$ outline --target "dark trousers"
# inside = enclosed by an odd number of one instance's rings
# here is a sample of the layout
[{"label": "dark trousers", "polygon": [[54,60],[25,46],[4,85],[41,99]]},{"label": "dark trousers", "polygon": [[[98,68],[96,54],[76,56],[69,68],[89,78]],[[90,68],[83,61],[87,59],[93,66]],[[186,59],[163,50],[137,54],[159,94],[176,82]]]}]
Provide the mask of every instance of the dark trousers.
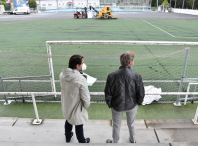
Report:
[{"label": "dark trousers", "polygon": [[[79,143],[86,143],[84,136],[83,127],[83,125],[75,125],[75,132]],[[65,126],[65,130],[66,140],[69,141],[70,141],[71,137],[71,133],[72,131],[73,125],[71,125],[66,119]]]}]

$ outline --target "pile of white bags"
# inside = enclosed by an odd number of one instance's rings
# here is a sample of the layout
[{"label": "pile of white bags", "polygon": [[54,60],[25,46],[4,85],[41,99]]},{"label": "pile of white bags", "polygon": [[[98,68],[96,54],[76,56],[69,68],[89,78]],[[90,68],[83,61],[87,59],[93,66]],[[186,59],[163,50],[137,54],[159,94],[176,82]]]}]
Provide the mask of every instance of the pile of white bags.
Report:
[{"label": "pile of white bags", "polygon": [[[151,104],[154,100],[157,101],[161,98],[163,98],[159,95],[145,95],[144,100],[142,104],[142,105]],[[161,88],[157,88],[151,85],[143,87],[145,88],[145,92],[148,93],[161,93],[162,92]]]}]

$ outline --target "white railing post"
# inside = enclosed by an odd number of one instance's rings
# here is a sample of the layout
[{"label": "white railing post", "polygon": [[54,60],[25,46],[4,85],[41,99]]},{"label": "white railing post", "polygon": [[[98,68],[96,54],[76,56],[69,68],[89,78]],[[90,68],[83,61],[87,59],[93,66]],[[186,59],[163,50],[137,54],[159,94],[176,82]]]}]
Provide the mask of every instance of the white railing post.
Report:
[{"label": "white railing post", "polygon": [[198,119],[198,106],[197,108],[194,119],[192,119],[192,120],[194,124],[198,124],[197,117]]},{"label": "white railing post", "polygon": [[42,120],[43,119],[39,119],[38,111],[37,108],[35,99],[35,95],[33,93],[32,95],[32,99],[35,113],[36,117],[36,118],[33,122],[32,124],[41,124]]},{"label": "white railing post", "polygon": [[[196,85],[197,87],[198,83],[188,83],[188,87],[187,87],[187,93],[189,93],[189,90],[190,90],[190,85]],[[186,96],[185,97],[184,105],[186,105],[186,103],[188,99],[188,94],[186,94]],[[196,92],[196,86],[194,92]],[[193,100],[194,100],[194,97],[193,97]],[[194,96],[194,95],[193,96]]]},{"label": "white railing post", "polygon": [[[179,91],[177,92],[181,92],[182,90],[183,82],[185,75],[187,65],[188,59],[190,48],[189,46],[186,51],[186,55],[184,65],[182,76],[179,88]],[[180,95],[179,96],[178,94],[177,99],[175,103],[172,103],[176,106],[181,106],[180,99]]]},{"label": "white railing post", "polygon": [[[51,48],[50,44],[46,43],[47,47],[48,60],[49,66],[49,70],[51,77],[50,76],[51,82],[52,92],[56,92],[55,82],[54,75],[53,65],[52,56]],[[58,95],[54,95],[56,99],[57,96]]]},{"label": "white railing post", "polygon": [[[187,93],[189,93],[190,88],[190,84],[189,82],[187,89]],[[187,94],[185,97],[185,100],[184,105],[186,105],[187,100],[188,96]]]}]

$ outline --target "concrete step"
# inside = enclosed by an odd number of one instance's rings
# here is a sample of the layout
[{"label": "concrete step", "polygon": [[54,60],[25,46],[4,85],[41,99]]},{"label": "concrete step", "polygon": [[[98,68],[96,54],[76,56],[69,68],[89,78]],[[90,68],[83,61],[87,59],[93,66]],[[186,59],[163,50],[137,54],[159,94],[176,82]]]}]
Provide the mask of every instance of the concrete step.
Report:
[{"label": "concrete step", "polygon": [[[20,118],[14,117],[6,118],[0,117],[0,145],[12,145],[16,144],[21,146],[26,144],[31,146],[32,144],[37,145],[65,145],[64,125],[65,121],[64,119],[44,119],[41,125],[32,125],[33,119],[25,118]],[[151,146],[149,145],[164,146],[170,143],[172,146],[176,146],[180,144],[183,146],[193,145],[198,145],[198,140],[197,136],[198,134],[197,125],[192,125],[192,123],[188,120],[136,120],[136,138],[137,142],[135,145],[141,146],[146,145]],[[89,120],[84,126],[84,133],[85,137],[90,137],[92,145],[106,145],[106,139],[112,139],[112,124],[111,120]],[[125,144],[130,144],[129,139],[129,135],[127,122],[123,119],[120,134],[120,143]],[[78,144],[75,133],[71,144]],[[73,128],[73,133],[75,131],[75,128]]]},{"label": "concrete step", "polygon": [[[52,144],[50,143],[58,144],[65,143],[64,128],[64,126],[65,120],[61,119],[45,119],[42,123],[41,125],[33,125],[31,124],[33,120],[33,119],[24,118],[24,119],[20,118],[15,122],[14,127],[12,122],[13,118],[7,118],[3,120],[8,120],[10,124],[10,126],[5,122],[3,122],[5,126],[1,125],[0,127],[2,132],[0,134],[0,139],[2,139],[7,142],[21,142],[28,143],[35,142],[35,138],[36,139],[36,143],[47,143]],[[112,130],[111,121],[109,120],[91,120],[85,124],[84,127],[84,133],[85,137],[90,137],[92,143],[105,143],[107,139],[112,139]],[[140,128],[136,131],[137,138],[137,142],[140,143],[158,143],[156,136],[153,129],[146,129],[145,125],[143,120],[137,120],[136,123],[137,124],[136,128]],[[120,133],[120,143],[129,143],[129,134],[127,126],[125,121],[123,121]],[[71,143],[78,143],[75,133]],[[75,128],[73,128],[73,133],[75,131]],[[142,135],[144,135],[144,138],[142,138]],[[8,131],[13,131],[11,132]]]},{"label": "concrete step", "polygon": [[167,119],[163,120],[145,120],[146,126],[149,128],[154,128],[152,129],[157,128],[198,128],[198,125],[193,124],[192,120],[190,119]]},{"label": "concrete step", "polygon": [[133,144],[127,143],[117,144],[113,144],[97,143],[81,144],[80,143],[76,144],[77,143],[72,143],[56,144],[51,144],[35,143],[23,143],[7,142],[0,142],[1,146],[77,146],[75,145],[82,146],[107,146],[111,145],[120,146],[134,146],[132,145],[137,146],[171,146],[169,145],[174,146],[197,146],[198,144],[198,143],[194,143],[192,142],[188,143],[184,142],[172,143],[154,143],[150,144],[146,143],[142,143],[138,144],[140,143]]},{"label": "concrete step", "polygon": [[198,142],[198,129],[188,128],[164,128],[166,129],[162,128],[164,129],[155,129],[160,142],[160,143],[164,143],[179,142]]},{"label": "concrete step", "polygon": [[[150,144],[145,143],[137,144],[139,143],[133,144],[127,143],[117,144],[113,144],[99,143],[95,143],[83,144],[77,143],[79,144],[75,143],[71,143],[57,144],[52,144],[36,143],[23,143],[7,142],[2,142],[1,144],[0,142],[1,146],[110,146],[108,145],[113,146],[111,145],[120,146],[132,146],[130,145],[139,146],[171,146],[168,144],[164,144],[160,143]],[[191,146],[189,145],[184,145],[187,146]]]}]

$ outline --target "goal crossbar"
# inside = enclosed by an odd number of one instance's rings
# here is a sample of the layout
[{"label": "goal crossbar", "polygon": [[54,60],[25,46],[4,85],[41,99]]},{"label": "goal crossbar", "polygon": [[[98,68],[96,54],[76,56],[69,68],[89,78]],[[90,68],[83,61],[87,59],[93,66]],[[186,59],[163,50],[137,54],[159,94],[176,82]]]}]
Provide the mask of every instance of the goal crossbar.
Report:
[{"label": "goal crossbar", "polygon": [[180,42],[164,41],[111,41],[113,40],[106,41],[100,40],[102,41],[92,40],[94,41],[89,40],[91,41],[85,41],[81,40],[83,41],[46,41],[47,46],[48,45],[57,44],[118,44],[123,45],[121,44],[132,45],[171,45],[188,46],[198,46],[198,42]]}]

